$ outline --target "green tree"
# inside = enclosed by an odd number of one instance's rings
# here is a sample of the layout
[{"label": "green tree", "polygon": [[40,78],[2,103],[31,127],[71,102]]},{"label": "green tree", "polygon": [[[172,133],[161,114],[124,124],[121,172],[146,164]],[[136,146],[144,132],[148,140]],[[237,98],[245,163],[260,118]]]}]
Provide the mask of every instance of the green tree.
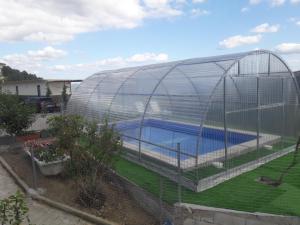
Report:
[{"label": "green tree", "polygon": [[5,80],[12,81],[32,80],[41,80],[43,79],[38,77],[34,74],[32,74],[25,72],[27,71],[22,71],[22,72],[16,69],[12,69],[12,68],[8,66],[4,66],[2,69],[2,73],[5,79]]},{"label": "green tree", "polygon": [[59,116],[54,116],[49,118],[47,122],[49,126],[49,128],[51,132],[57,139],[58,148],[70,155],[71,159],[71,163],[73,160],[73,152],[74,152],[79,140],[82,134],[84,126],[84,121],[82,117],[75,115],[61,115]]},{"label": "green tree", "polygon": [[76,177],[79,184],[80,195],[79,196],[80,201],[85,205],[92,207],[100,208],[103,203],[103,199],[99,198],[99,196],[101,193],[101,181],[104,175],[111,171],[119,157],[122,147],[122,142],[119,134],[113,126],[109,124],[107,119],[105,119],[100,127],[100,130],[98,130],[98,125],[94,122],[86,122],[85,131],[83,135],[83,140],[80,147],[79,151],[77,153],[76,168],[79,173]]},{"label": "green tree", "polygon": [[32,107],[25,105],[25,103],[21,101],[19,97],[15,95],[7,94],[0,94],[0,128],[4,129],[6,132],[12,136],[15,135],[19,135],[23,133],[24,131],[30,127],[34,120],[34,110]]},{"label": "green tree", "polygon": [[48,84],[47,83],[46,97],[50,97],[52,94],[52,92]]},{"label": "green tree", "polygon": [[63,110],[67,109],[66,108],[66,107],[68,100],[67,87],[64,83],[63,88],[61,96],[63,105]]}]

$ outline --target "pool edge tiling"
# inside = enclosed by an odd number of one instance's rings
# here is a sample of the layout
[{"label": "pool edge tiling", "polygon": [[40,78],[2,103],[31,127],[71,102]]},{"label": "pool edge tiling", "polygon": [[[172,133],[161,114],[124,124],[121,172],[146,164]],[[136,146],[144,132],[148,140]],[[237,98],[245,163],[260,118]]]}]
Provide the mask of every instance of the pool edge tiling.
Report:
[{"label": "pool edge tiling", "polygon": [[[254,132],[235,129],[228,129],[228,133],[240,137],[247,141],[235,140],[238,144],[230,144],[227,149],[227,157],[231,158],[235,156],[243,154],[255,149],[257,145],[256,133]],[[222,147],[206,152],[198,154],[197,159],[196,158],[196,154],[192,154],[188,157],[181,158],[181,169],[191,169],[197,166],[205,165],[217,161],[222,161],[225,156],[224,140],[222,145]],[[142,140],[141,142],[147,143],[148,147],[141,143],[141,154],[146,155],[159,160],[163,162],[176,167],[178,162],[177,159],[176,152],[171,156],[165,153],[171,151],[176,151],[176,149],[169,146],[163,146],[163,144],[157,143],[152,143],[148,140]],[[149,118],[145,119],[144,126],[146,127],[153,123],[162,128],[170,131],[180,133],[182,127],[189,130],[182,131],[186,134],[188,131],[192,136],[195,131],[200,132],[199,127],[189,123],[185,123],[174,121],[165,121],[157,119]],[[121,121],[123,122],[116,125],[126,137],[124,141],[124,147],[125,147],[134,151],[139,152],[137,137],[131,137],[137,144],[133,144],[132,141],[127,140],[131,138],[126,134],[126,130],[138,127],[138,121],[132,120],[126,123],[126,121]],[[259,140],[259,146],[270,144],[280,140],[279,136],[262,133],[260,133]],[[202,127],[210,132],[217,132],[217,135],[209,138],[219,138],[223,138],[224,134],[223,128],[212,126],[205,126]],[[151,148],[149,148],[149,145],[159,146],[159,150]],[[186,154],[184,151],[180,154]],[[200,144],[200,150],[201,148],[201,142]],[[165,147],[165,149],[161,149]]]}]

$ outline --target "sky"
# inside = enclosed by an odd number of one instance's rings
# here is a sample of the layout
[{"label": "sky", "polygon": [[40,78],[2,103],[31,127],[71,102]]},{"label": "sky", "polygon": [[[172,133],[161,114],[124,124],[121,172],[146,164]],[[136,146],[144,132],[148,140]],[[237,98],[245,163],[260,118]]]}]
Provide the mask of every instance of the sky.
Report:
[{"label": "sky", "polygon": [[262,49],[270,50],[280,55],[288,64],[292,70],[300,70],[300,0],[62,0],[0,0],[0,61],[20,70],[25,70],[47,79],[83,79],[99,71],[118,68],[157,63],[190,58],[220,55]]}]

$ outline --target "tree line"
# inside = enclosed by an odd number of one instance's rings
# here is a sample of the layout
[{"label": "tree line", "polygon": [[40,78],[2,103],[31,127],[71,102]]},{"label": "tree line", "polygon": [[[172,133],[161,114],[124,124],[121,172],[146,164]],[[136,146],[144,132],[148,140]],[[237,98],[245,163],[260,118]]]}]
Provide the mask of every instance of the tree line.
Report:
[{"label": "tree line", "polygon": [[25,71],[20,71],[16,69],[14,69],[8,66],[4,66],[2,69],[2,74],[5,80],[8,81],[14,81],[31,80],[42,80],[42,78],[38,77],[34,74],[29,73]]}]

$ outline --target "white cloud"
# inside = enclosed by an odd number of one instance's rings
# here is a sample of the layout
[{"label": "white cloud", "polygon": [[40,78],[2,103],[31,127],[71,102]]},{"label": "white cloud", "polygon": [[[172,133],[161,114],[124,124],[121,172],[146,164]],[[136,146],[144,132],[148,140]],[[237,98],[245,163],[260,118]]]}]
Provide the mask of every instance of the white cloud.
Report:
[{"label": "white cloud", "polygon": [[8,65],[21,70],[27,70],[32,71],[42,67],[42,63],[46,61],[57,59],[63,57],[67,54],[65,51],[48,46],[42,49],[34,51],[30,50],[25,53],[21,54],[11,54],[0,57],[0,60]]},{"label": "white cloud", "polygon": [[132,62],[136,63],[145,62],[151,62],[151,61],[155,62],[164,61],[168,60],[168,55],[164,53],[157,54],[153,53],[145,53],[141,54],[136,54],[126,59],[127,62]]},{"label": "white cloud", "polygon": [[176,8],[176,0],[146,0],[142,1],[138,0],[111,0],[107,1],[91,0],[76,0],[70,1],[52,0],[46,1],[34,0],[14,1],[8,0],[6,1],[0,1],[0,41],[32,41],[61,42],[71,40],[77,34],[87,32],[91,32],[106,29],[129,29],[134,28],[142,24],[145,19],[150,18],[174,17],[182,14],[181,10]]},{"label": "white cloud", "polygon": [[93,73],[109,69],[115,69],[123,67],[134,66],[148,64],[153,63],[166,62],[169,58],[166,53],[151,53],[147,52],[145,53],[135,54],[131,56],[126,58],[118,56],[118,57],[103,59],[88,63],[75,64],[61,65],[56,65],[49,68],[51,72],[52,71],[60,72],[60,74],[65,73],[68,75],[78,76],[77,77],[87,76]]},{"label": "white cloud", "polygon": [[285,2],[285,0],[270,0],[271,4],[271,6],[273,6],[274,7],[283,5]]},{"label": "white cloud", "polygon": [[234,48],[239,46],[252,44],[259,43],[262,37],[262,35],[258,34],[259,35],[247,36],[238,35],[230,37],[220,42],[219,41],[219,45],[223,48]]},{"label": "white cloud", "polygon": [[123,57],[119,56],[110,58],[102,59],[90,62],[85,63],[69,64],[57,64],[57,60],[66,55],[67,53],[62,50],[51,47],[46,47],[40,50],[34,51],[28,51],[22,54],[12,54],[0,57],[0,61],[14,68],[21,70],[25,70],[32,73],[36,73],[39,77],[40,76],[47,78],[56,78],[58,79],[63,77],[67,79],[76,77],[80,78],[84,78],[96,72],[109,69],[115,69],[125,67],[143,65],[147,64],[165,62],[169,60],[168,54],[164,53],[154,53],[148,52],[135,54],[128,57]]},{"label": "white cloud", "polygon": [[249,4],[252,5],[260,4],[262,1],[263,0],[249,0]]},{"label": "white cloud", "polygon": [[284,43],[277,45],[275,48],[276,51],[281,54],[297,54],[299,53],[300,55],[300,43]]},{"label": "white cloud", "polygon": [[297,20],[296,25],[300,26],[300,21],[298,21]]},{"label": "white cloud", "polygon": [[206,2],[206,0],[192,0],[193,3],[202,3]]},{"label": "white cloud", "polygon": [[258,33],[274,33],[279,31],[280,26],[279,24],[273,25],[271,25],[267,23],[262,23],[264,24],[261,24],[252,29],[251,32]]},{"label": "white cloud", "polygon": [[242,11],[243,13],[249,11],[249,8],[248,7],[244,7],[241,9],[241,13]]},{"label": "white cloud", "polygon": [[172,1],[170,0],[144,0],[144,3],[146,7],[148,16],[153,17],[160,18],[158,17],[163,17],[178,16],[182,14],[182,11],[177,9],[172,6]]},{"label": "white cloud", "polygon": [[197,8],[193,8],[195,9],[191,9],[190,12],[191,16],[193,17],[197,17],[202,16],[209,15],[212,13],[209,11]]},{"label": "white cloud", "polygon": [[299,71],[300,69],[300,56],[299,54],[297,55],[284,55],[284,58],[285,60],[288,64],[292,71]]},{"label": "white cloud", "polygon": [[300,0],[290,0],[291,4],[299,4],[300,2]]},{"label": "white cloud", "polygon": [[[265,1],[269,2],[269,4],[273,7],[275,7],[280,6],[284,4],[286,0],[249,0],[249,4],[252,5],[257,5]],[[295,0],[297,1],[299,0]]]}]

